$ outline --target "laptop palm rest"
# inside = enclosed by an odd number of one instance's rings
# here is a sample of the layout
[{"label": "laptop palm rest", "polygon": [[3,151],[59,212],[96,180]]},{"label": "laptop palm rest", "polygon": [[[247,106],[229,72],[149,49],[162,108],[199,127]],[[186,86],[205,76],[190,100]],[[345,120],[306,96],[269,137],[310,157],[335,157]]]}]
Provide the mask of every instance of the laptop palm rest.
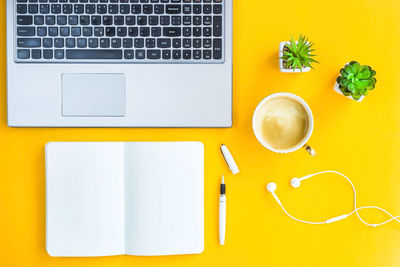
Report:
[{"label": "laptop palm rest", "polygon": [[120,117],[125,116],[126,99],[125,74],[87,74],[81,73],[79,74],[62,74],[62,115],[66,117]]}]

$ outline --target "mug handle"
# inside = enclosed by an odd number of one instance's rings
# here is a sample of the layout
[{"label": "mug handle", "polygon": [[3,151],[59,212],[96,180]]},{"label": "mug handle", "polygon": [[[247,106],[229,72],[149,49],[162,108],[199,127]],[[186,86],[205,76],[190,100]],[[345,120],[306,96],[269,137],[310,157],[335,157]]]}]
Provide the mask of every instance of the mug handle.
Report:
[{"label": "mug handle", "polygon": [[317,154],[316,153],[315,151],[311,146],[306,143],[303,147],[304,147],[307,152],[313,157]]}]

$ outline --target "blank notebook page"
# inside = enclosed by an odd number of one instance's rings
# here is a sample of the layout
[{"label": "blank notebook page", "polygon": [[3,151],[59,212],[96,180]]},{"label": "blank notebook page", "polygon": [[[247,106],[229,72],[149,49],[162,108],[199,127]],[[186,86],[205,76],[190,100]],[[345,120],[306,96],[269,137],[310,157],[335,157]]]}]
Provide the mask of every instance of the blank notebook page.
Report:
[{"label": "blank notebook page", "polygon": [[126,253],[133,255],[163,255],[201,253],[204,248],[204,148],[202,143],[196,142],[185,142],[141,143],[125,143],[125,162],[126,228]]},{"label": "blank notebook page", "polygon": [[46,147],[46,211],[47,215],[46,230],[46,244],[48,253],[52,256],[100,256],[124,254],[125,237],[124,226],[124,143],[69,143],[49,143]]}]

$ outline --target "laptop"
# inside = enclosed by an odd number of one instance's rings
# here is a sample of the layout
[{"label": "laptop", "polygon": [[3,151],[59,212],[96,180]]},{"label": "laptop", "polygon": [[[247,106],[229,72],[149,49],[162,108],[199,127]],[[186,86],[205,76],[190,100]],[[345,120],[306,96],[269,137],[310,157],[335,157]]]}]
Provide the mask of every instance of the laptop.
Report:
[{"label": "laptop", "polygon": [[14,127],[232,127],[232,0],[6,0],[7,15],[8,125]]}]

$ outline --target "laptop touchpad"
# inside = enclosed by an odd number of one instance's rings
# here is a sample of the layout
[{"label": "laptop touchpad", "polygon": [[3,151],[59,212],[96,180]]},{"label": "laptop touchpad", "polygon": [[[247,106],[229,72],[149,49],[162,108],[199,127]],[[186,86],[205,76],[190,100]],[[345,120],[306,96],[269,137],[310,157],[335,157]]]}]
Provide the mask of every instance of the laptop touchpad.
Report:
[{"label": "laptop touchpad", "polygon": [[69,117],[110,117],[125,116],[125,111],[126,100],[125,97],[125,74],[85,74],[62,74],[62,115]]}]

